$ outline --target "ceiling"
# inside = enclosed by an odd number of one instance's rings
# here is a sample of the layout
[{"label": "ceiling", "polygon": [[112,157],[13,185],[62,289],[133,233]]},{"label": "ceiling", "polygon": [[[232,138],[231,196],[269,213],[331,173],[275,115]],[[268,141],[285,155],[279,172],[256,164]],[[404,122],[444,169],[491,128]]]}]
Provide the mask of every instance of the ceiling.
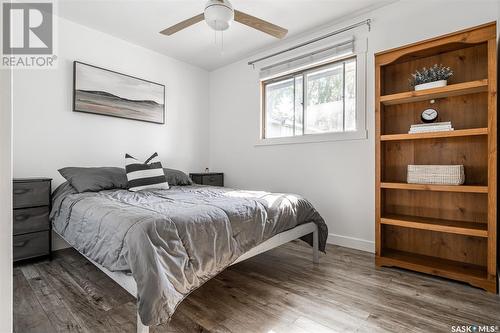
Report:
[{"label": "ceiling", "polygon": [[[178,22],[203,12],[205,0],[158,0],[154,1],[136,0],[58,0],[58,15],[73,21],[197,66],[210,71],[246,57],[266,47],[275,45],[279,40],[268,35],[235,22],[223,35],[223,49],[220,40],[220,32],[217,36],[218,41],[215,45],[215,33],[203,21],[171,36],[160,35],[159,31]],[[248,0],[232,0],[233,7],[239,10],[289,29],[288,39],[320,26],[331,24],[353,14],[382,6],[393,1],[386,0]]]}]

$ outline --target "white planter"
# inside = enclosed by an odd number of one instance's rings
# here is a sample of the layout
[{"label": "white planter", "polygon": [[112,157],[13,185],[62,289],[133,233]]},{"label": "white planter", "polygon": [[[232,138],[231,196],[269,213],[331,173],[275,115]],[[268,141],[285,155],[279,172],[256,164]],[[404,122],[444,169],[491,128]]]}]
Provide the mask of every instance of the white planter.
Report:
[{"label": "white planter", "polygon": [[447,84],[447,80],[438,80],[440,81],[436,81],[427,83],[420,84],[415,86],[415,91],[440,87],[446,86]]}]

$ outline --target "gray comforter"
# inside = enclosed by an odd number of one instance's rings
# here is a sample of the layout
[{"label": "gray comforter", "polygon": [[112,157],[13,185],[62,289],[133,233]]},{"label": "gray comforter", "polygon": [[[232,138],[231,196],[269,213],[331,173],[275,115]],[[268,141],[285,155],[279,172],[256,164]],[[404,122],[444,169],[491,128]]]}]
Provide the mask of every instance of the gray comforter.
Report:
[{"label": "gray comforter", "polygon": [[[130,271],[137,282],[139,311],[142,322],[146,325],[156,325],[169,320],[178,305],[188,294],[227,267],[241,255],[274,235],[304,223],[313,222],[319,226],[319,249],[324,252],[327,235],[327,227],[322,218],[308,201],[296,195],[263,192],[241,191],[225,188],[198,186],[173,187],[168,190],[133,192],[125,190],[111,190],[94,193],[78,193],[66,182],[58,188],[54,195],[51,217],[54,229],[79,251],[112,271]],[[313,238],[309,235],[303,239],[310,243]]]}]

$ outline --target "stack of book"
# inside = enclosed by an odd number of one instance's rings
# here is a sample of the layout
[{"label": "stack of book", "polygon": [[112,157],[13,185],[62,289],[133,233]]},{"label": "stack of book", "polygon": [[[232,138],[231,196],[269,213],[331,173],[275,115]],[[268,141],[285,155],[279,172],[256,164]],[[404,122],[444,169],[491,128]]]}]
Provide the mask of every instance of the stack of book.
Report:
[{"label": "stack of book", "polygon": [[437,122],[439,123],[418,124],[411,125],[410,130],[408,133],[411,134],[419,133],[432,132],[449,131],[453,131],[454,129],[451,124],[451,122]]}]

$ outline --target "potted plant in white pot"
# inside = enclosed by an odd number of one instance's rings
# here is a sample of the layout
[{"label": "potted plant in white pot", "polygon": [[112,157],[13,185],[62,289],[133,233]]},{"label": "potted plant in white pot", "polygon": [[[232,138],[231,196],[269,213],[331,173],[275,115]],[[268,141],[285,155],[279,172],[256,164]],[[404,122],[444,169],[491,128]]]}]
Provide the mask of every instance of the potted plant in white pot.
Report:
[{"label": "potted plant in white pot", "polygon": [[450,67],[446,67],[442,65],[436,64],[428,68],[424,67],[411,75],[410,81],[410,85],[413,86],[416,91],[426,89],[441,87],[447,85],[447,80],[453,75],[453,71]]}]

